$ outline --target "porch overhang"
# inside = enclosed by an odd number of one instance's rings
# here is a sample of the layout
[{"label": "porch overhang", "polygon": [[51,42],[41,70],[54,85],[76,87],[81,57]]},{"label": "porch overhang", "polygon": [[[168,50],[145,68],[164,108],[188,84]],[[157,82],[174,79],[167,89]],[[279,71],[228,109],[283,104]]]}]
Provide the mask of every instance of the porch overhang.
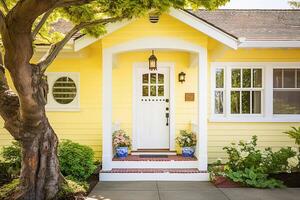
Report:
[{"label": "porch overhang", "polygon": [[103,110],[102,118],[103,122],[103,155],[102,159],[103,163],[103,170],[111,170],[115,165],[113,160],[112,137],[113,126],[112,115],[112,77],[113,61],[114,55],[125,52],[154,49],[159,50],[172,50],[190,52],[198,55],[197,65],[198,69],[198,88],[196,92],[198,95],[198,112],[197,131],[199,139],[196,148],[196,152],[198,159],[198,169],[202,171],[207,171],[208,158],[207,151],[207,108],[208,98],[206,94],[208,93],[207,89],[208,71],[208,62],[207,49],[201,46],[196,45],[180,39],[170,38],[150,37],[127,42],[108,48],[103,49],[102,59],[103,73],[102,72],[103,82],[102,86],[103,104],[102,106]]}]

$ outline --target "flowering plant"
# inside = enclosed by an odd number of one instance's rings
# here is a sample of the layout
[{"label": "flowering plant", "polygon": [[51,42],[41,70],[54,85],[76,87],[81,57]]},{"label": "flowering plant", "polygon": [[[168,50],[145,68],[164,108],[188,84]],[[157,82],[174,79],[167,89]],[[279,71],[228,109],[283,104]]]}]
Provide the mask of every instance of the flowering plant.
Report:
[{"label": "flowering plant", "polygon": [[113,133],[113,145],[115,148],[120,147],[129,147],[131,146],[131,142],[130,138],[126,133],[124,130],[118,130]]},{"label": "flowering plant", "polygon": [[[299,164],[299,160],[297,156],[297,151],[296,151],[290,147],[282,148],[278,151],[274,152],[271,148],[267,148],[262,151],[257,145],[257,136],[253,136],[251,140],[247,142],[241,141],[237,144],[232,143],[231,145],[223,148],[226,152],[228,156],[228,160],[225,164],[222,172],[222,168],[215,167],[210,173],[213,181],[216,176],[220,176],[227,177],[235,182],[240,183],[244,185],[250,186],[258,188],[269,188],[280,187],[283,185],[281,182],[271,178],[270,179],[268,175],[271,173],[277,173],[286,171],[289,172],[293,171]],[[221,162],[216,163],[220,166]]]},{"label": "flowering plant", "polygon": [[182,130],[181,129],[180,134],[176,139],[177,144],[181,147],[194,147],[196,145],[197,141],[196,134],[192,132],[189,132],[185,130]]}]

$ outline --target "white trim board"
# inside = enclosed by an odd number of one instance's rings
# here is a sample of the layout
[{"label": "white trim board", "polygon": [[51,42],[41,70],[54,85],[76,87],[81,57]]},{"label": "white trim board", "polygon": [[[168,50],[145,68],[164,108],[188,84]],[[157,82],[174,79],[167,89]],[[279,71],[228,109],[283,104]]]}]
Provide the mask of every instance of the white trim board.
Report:
[{"label": "white trim board", "polygon": [[300,46],[300,41],[243,41],[245,42],[241,42],[238,46],[238,48],[299,48]]},{"label": "white trim board", "polygon": [[209,181],[209,173],[101,173],[100,171],[99,180],[102,181]]}]

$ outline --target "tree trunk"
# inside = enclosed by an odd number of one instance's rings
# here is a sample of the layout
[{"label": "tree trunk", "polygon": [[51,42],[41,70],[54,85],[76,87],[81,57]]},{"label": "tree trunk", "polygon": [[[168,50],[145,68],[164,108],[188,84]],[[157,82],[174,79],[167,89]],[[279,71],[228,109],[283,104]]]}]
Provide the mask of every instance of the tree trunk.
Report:
[{"label": "tree trunk", "polygon": [[[9,199],[35,200],[54,199],[64,179],[60,172],[57,151],[58,139],[46,116],[45,110],[46,98],[48,91],[48,85],[45,77],[35,65],[28,65],[31,76],[26,78],[26,73],[23,73],[23,79],[14,79],[14,84],[18,91],[19,96],[16,96],[9,88],[5,76],[3,67],[1,67],[0,74],[0,113],[5,121],[5,128],[21,143],[22,149],[22,166],[20,178],[20,186],[14,195]],[[22,91],[25,86],[26,92]],[[16,75],[11,73],[12,76],[16,77]],[[30,85],[25,85],[30,82]],[[30,95],[27,95],[29,90]]]},{"label": "tree trunk", "polygon": [[[27,138],[21,141],[22,147],[22,166],[20,178],[21,183],[18,191],[13,197],[13,199],[36,200],[53,199],[57,193],[59,189],[62,179],[60,175],[59,165],[57,155],[57,148],[58,140],[56,135],[50,125],[46,117],[43,117],[42,123],[38,128],[24,131],[30,135],[34,132],[35,138]],[[30,131],[31,133],[27,132]]]}]

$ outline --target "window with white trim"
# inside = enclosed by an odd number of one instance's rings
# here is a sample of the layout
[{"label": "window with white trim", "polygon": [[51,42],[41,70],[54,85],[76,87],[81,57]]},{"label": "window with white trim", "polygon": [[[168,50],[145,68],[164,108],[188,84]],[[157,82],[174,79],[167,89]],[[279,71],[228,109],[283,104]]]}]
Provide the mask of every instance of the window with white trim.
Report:
[{"label": "window with white trim", "polygon": [[279,114],[277,115],[288,114],[300,114],[300,69],[292,68],[274,68],[273,71],[273,114]]},{"label": "window with white trim", "polygon": [[215,80],[214,97],[215,101],[214,102],[214,113],[217,114],[224,114],[224,106],[225,88],[225,77],[224,68],[216,68],[215,73]]},{"label": "window with white trim", "polygon": [[79,73],[75,73],[71,72],[67,73],[57,72],[51,72],[47,73],[47,78],[49,86],[49,90],[46,108],[51,111],[74,111],[79,110]]},{"label": "window with white trim", "polygon": [[214,115],[221,116],[254,115],[261,115],[263,111],[262,109],[263,99],[263,92],[264,88],[263,84],[263,68],[259,67],[228,67],[218,67],[214,68],[213,73],[213,77],[214,81],[213,86],[213,111]]},{"label": "window with white trim", "polygon": [[263,94],[262,69],[260,68],[252,68],[231,68],[230,71],[230,114],[262,114],[262,98]]}]

